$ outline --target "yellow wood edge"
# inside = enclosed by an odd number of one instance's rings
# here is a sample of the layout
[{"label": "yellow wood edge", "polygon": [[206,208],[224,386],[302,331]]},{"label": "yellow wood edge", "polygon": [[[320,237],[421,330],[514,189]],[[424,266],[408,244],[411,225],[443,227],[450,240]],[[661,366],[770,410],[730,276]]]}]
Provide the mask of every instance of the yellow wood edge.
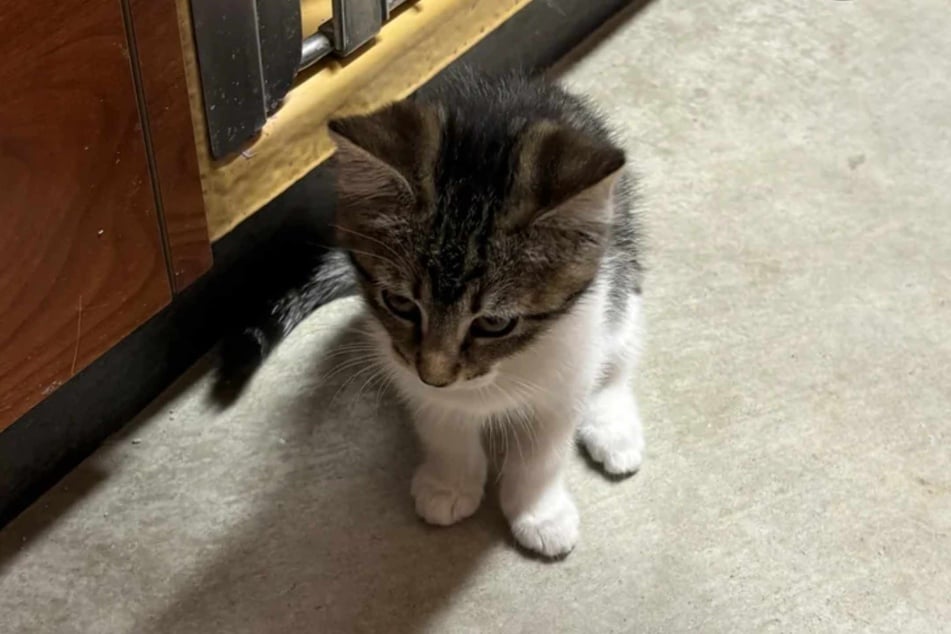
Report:
[{"label": "yellow wood edge", "polygon": [[401,9],[384,28],[370,47],[345,62],[329,61],[308,74],[290,92],[283,106],[268,122],[259,138],[242,153],[223,161],[213,161],[209,152],[187,0],[177,0],[196,142],[210,237],[216,241],[332,154],[334,149],[326,130],[326,121],[333,115],[364,111],[407,96],[529,2],[531,0],[418,0]]},{"label": "yellow wood edge", "polygon": [[320,25],[328,21],[332,16],[332,0],[301,0],[301,16],[302,30],[305,37],[315,32]]}]

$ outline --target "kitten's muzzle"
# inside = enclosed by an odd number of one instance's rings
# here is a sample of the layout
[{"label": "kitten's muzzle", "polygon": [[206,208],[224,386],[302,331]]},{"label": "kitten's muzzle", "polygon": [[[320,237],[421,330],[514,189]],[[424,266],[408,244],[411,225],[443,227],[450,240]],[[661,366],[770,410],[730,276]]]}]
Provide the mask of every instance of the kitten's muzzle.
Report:
[{"label": "kitten's muzzle", "polygon": [[459,373],[459,364],[456,358],[441,352],[424,352],[418,355],[416,364],[417,374],[422,382],[434,387],[447,387],[455,382]]},{"label": "kitten's muzzle", "polygon": [[429,378],[425,378],[421,373],[420,378],[422,382],[430,386],[438,388],[444,388],[449,386],[455,381],[451,380],[437,383],[433,379]]}]

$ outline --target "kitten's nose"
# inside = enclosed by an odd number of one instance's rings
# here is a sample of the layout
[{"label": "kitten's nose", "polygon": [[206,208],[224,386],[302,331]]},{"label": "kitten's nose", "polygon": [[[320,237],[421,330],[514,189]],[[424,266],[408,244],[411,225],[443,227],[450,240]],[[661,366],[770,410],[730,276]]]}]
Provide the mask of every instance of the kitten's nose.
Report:
[{"label": "kitten's nose", "polygon": [[420,354],[417,363],[417,371],[420,378],[424,383],[434,387],[445,387],[451,384],[456,380],[457,368],[456,360],[448,355],[441,353],[430,352]]},{"label": "kitten's nose", "polygon": [[449,385],[453,382],[451,379],[434,379],[426,376],[420,372],[419,375],[421,380],[428,385],[439,388],[447,387]]}]

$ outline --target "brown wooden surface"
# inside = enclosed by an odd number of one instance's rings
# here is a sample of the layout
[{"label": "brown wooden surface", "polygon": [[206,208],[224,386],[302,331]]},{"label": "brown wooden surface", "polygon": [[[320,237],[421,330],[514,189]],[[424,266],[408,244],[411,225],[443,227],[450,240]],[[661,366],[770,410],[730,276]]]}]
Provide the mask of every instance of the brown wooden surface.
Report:
[{"label": "brown wooden surface", "polygon": [[170,301],[171,296],[139,121],[121,9],[117,0],[7,0],[0,11],[0,428],[6,426]]},{"label": "brown wooden surface", "polygon": [[212,257],[207,227],[191,119],[191,113],[180,41],[176,3],[172,0],[129,0],[142,89],[149,125],[154,169],[172,274],[173,290],[180,291],[211,267]]}]

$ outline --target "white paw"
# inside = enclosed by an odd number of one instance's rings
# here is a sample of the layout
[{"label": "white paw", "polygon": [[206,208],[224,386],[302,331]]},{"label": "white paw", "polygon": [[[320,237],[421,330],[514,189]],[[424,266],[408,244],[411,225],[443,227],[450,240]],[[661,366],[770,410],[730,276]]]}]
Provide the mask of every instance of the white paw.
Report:
[{"label": "white paw", "polygon": [[591,458],[596,462],[601,464],[607,473],[618,476],[631,474],[637,471],[642,464],[644,449],[644,439],[636,404],[632,395],[625,390],[613,389],[596,396],[590,408],[587,419],[580,427],[578,433],[580,439]]},{"label": "white paw", "polygon": [[411,485],[411,492],[415,500],[416,512],[422,519],[431,524],[445,526],[453,524],[473,514],[480,505],[483,493],[481,485],[465,488],[448,482],[438,476],[428,464],[424,464],[417,469]]},{"label": "white paw", "polygon": [[579,529],[579,517],[577,509],[567,492],[562,490],[553,495],[550,495],[529,512],[522,513],[514,518],[511,523],[511,529],[514,537],[519,544],[527,549],[549,558],[564,557],[572,551],[578,541]]},{"label": "white paw", "polygon": [[642,433],[638,430],[626,425],[616,423],[598,424],[582,426],[579,430],[579,436],[585,448],[590,456],[595,462],[600,463],[606,472],[613,475],[627,475],[636,472],[641,465],[643,458],[644,442]]}]

